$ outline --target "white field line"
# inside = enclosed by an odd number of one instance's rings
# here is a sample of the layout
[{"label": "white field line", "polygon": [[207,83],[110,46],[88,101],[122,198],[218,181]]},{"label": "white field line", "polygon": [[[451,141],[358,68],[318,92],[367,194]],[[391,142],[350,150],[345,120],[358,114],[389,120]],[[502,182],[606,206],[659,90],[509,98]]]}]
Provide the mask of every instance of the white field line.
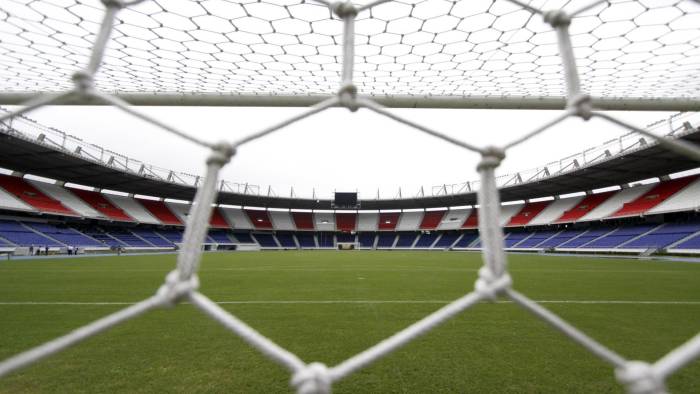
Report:
[{"label": "white field line", "polygon": [[[217,301],[216,304],[226,305],[230,304],[237,305],[303,305],[308,304],[312,305],[317,304],[447,304],[452,301],[446,300],[243,300],[241,301]],[[700,301],[646,301],[624,300],[536,300],[537,303],[546,304],[589,304],[593,305],[600,304],[623,305],[700,305]],[[51,302],[35,301],[0,301],[0,306],[29,306],[36,305],[59,306],[63,305],[68,306],[98,306],[121,305],[131,305],[136,302],[84,302],[62,301]],[[507,300],[500,300],[495,302],[498,304],[510,304],[514,302]]]}]

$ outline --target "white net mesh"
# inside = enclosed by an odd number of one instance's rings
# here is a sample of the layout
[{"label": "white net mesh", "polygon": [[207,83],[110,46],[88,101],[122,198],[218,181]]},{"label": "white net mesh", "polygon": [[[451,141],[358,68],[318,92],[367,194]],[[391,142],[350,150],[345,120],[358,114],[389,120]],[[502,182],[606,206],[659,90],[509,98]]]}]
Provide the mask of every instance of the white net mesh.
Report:
[{"label": "white net mesh", "polygon": [[[144,2],[119,12],[95,85],[99,90],[123,93],[178,93],[254,95],[329,95],[335,93],[342,69],[342,21],[321,4],[306,0],[229,1],[225,0],[157,0]],[[507,1],[404,0],[381,3],[358,15],[355,25],[354,83],[361,94],[378,96],[485,97],[563,97],[566,92],[556,35],[549,24],[522,7]],[[604,2],[575,15],[570,32],[583,89],[595,98],[696,98],[700,84],[695,76],[700,59],[700,7],[688,0],[626,0]],[[60,91],[72,88],[69,76],[84,66],[102,21],[103,6],[96,0],[5,0],[0,11],[0,91],[8,93]],[[577,10],[588,4],[590,0],[533,0],[528,3],[537,8]]]},{"label": "white net mesh", "polygon": [[[0,121],[67,98],[87,98],[115,106],[190,141],[211,148],[205,182],[199,187],[187,225],[176,269],[166,276],[165,284],[152,297],[0,363],[0,377],[64,349],[120,323],[154,309],[187,300],[272,360],[290,370],[291,384],[299,394],[330,393],[333,384],[395,350],[479,302],[506,296],[609,364],[630,393],[666,393],[665,379],[700,355],[700,334],[654,363],[629,360],[600,344],[540,305],[515,290],[507,269],[502,228],[498,225],[500,205],[494,173],[508,150],[573,115],[587,120],[595,116],[652,138],[664,147],[700,161],[700,148],[673,137],[660,137],[596,110],[588,92],[689,97],[697,93],[698,78],[691,75],[688,60],[699,54],[693,44],[698,23],[679,34],[666,31],[699,9],[692,1],[554,2],[546,4],[566,7],[543,12],[535,2],[527,4],[520,0],[405,3],[383,0],[359,6],[348,3],[324,3],[324,7],[305,3],[296,6],[317,13],[318,25],[293,15],[293,2],[282,6],[260,2],[244,5],[218,1],[167,1],[182,7],[181,13],[164,12],[158,0],[103,0],[105,8],[88,7],[79,1],[46,1],[6,2],[25,14],[17,19],[5,11],[5,27],[23,25],[14,36],[36,37],[15,52],[33,57],[37,46],[51,47],[65,62],[39,62],[45,67],[36,67],[22,56],[13,56],[16,76],[5,89],[49,91],[63,85],[65,93],[40,94],[18,111],[0,115]],[[484,263],[473,291],[372,347],[330,368],[319,362],[307,363],[267,338],[198,292],[197,271],[220,170],[231,158],[238,147],[333,106],[343,106],[353,111],[365,108],[480,155],[479,225]],[[527,83],[516,79],[513,83],[477,84],[480,76],[496,75],[499,70],[489,70],[484,61],[471,73],[458,74],[461,87],[449,94],[479,91],[488,94],[564,94],[567,101],[566,110],[544,125],[501,147],[477,147],[395,115],[370,98],[357,96],[357,91],[379,93],[394,77],[397,89],[415,93],[426,87],[445,94],[443,74],[433,66],[449,60],[429,61],[429,50],[416,63],[436,74],[422,77],[417,69],[409,72],[416,83],[400,80],[400,70],[409,71],[393,55],[386,85],[362,67],[372,63],[361,54],[378,34],[356,33],[354,29],[377,19],[387,32],[392,20],[407,19],[403,38],[419,32],[434,46],[439,35],[429,29],[453,29],[458,38],[463,32],[446,20],[466,3],[485,6],[467,26],[478,26],[478,17],[491,21],[468,35],[478,37],[478,31],[493,31],[490,50],[464,38],[462,54],[496,54],[515,37],[529,37],[518,42],[531,43],[540,29],[551,45],[550,50],[512,64],[530,65],[534,70],[521,69],[518,74],[540,69],[549,70]],[[228,91],[236,79],[247,81],[240,86],[262,86],[267,94],[275,87],[338,93],[292,118],[233,143],[208,143],[145,115],[103,90],[142,89],[179,89],[183,91]],[[260,51],[285,47],[275,43],[262,44],[247,65],[258,64],[260,68],[244,74],[238,58],[223,60],[220,67],[235,65],[236,72],[214,72],[214,65],[204,49],[207,45],[217,54],[212,43],[187,51],[188,44],[214,39],[216,23],[205,10],[208,5],[214,13],[230,12],[227,23],[235,25],[237,33],[254,41],[276,31],[278,21],[312,28],[275,37],[301,40],[303,34],[314,34],[327,24],[329,44],[316,43],[317,53],[308,55],[309,63],[288,59],[292,71],[306,66],[318,71],[293,77],[290,70],[276,70],[271,66],[285,63],[268,55],[259,58]],[[632,31],[649,20],[659,27],[656,48],[672,48],[680,39],[689,56],[653,56],[648,59],[660,58],[660,74],[655,74],[652,60],[637,59],[643,66],[639,85],[628,79],[623,90],[617,88],[617,77],[595,71],[626,69],[612,65],[592,67],[590,60],[615,62],[616,56],[598,58],[597,51],[574,57],[574,48],[580,34],[598,37],[589,46],[602,42],[611,31],[575,25],[590,18],[615,26],[618,18],[628,22],[633,14],[632,23],[615,29],[619,45],[631,41]],[[145,42],[131,36],[167,29],[174,19],[191,27],[169,38],[173,55],[183,51],[191,57],[169,60],[181,70],[153,85],[152,72],[155,36]],[[266,9],[270,19],[266,22],[255,16],[256,9]],[[113,42],[117,50],[104,58],[107,42]],[[188,78],[187,70],[207,71],[203,76]],[[70,82],[63,80],[71,70],[83,65]],[[500,27],[499,21],[513,19],[514,29]],[[618,6],[633,7],[638,13],[614,11]],[[287,84],[281,76],[287,76],[292,81],[306,81],[306,85]],[[325,44],[335,49],[332,55],[320,53]],[[128,18],[142,18],[137,22],[123,23],[118,14]],[[447,8],[425,8],[423,4],[442,3]],[[440,43],[436,54],[452,56]],[[418,51],[422,44],[413,41],[410,52]],[[273,70],[278,78],[268,78],[263,70]],[[537,60],[552,57],[551,64],[537,64]],[[60,29],[75,29],[71,34],[57,33]],[[222,44],[244,40],[238,38],[225,40]],[[641,53],[653,52],[655,43]],[[535,47],[522,52],[533,55]],[[174,85],[159,85],[168,79]],[[480,85],[495,88],[480,91]],[[381,13],[392,9],[397,15]],[[322,58],[329,55],[327,68]],[[100,31],[95,37],[87,30]],[[75,53],[62,53],[72,47]],[[338,20],[328,19],[332,12]],[[90,24],[94,29],[81,29]]]}]

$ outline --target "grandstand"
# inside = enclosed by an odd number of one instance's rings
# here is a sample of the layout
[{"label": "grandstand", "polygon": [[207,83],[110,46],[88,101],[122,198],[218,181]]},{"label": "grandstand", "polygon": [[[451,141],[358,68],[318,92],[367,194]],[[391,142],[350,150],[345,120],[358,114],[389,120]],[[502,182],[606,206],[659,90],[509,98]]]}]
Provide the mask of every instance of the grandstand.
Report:
[{"label": "grandstand", "polygon": [[[700,382],[693,360],[700,356],[697,264],[700,247],[700,129],[692,111],[698,111],[699,1],[500,0],[472,1],[419,0],[289,1],[7,0],[0,11],[0,105],[20,105],[0,112],[0,252],[8,257],[1,267],[0,307],[3,311],[0,342],[0,391],[60,390],[121,391],[227,391],[278,392],[282,380],[299,393],[422,391],[612,392],[610,372],[630,394],[667,394],[668,386],[695,393]],[[219,178],[241,147],[305,119],[328,115],[334,106],[371,115],[417,131],[462,152],[478,156],[478,180],[432,188],[433,193],[373,199],[337,191],[348,198],[298,197],[291,188],[288,198]],[[204,174],[194,175],[152,165],[31,120],[31,112],[48,106],[101,104],[208,152]],[[133,105],[258,106],[303,106],[309,108],[233,141],[209,142],[206,133],[185,131]],[[487,144],[439,131],[441,118],[426,126],[388,107],[554,109],[559,112],[531,129]],[[502,161],[540,135],[573,119],[591,129],[600,125],[628,133],[600,145],[539,166],[500,174]],[[679,112],[646,127],[608,110]],[[209,331],[212,320],[243,341],[227,342]],[[81,375],[87,362],[110,373]],[[149,311],[184,304],[166,317]],[[117,348],[122,341],[132,344],[133,353]],[[474,315],[467,321],[456,318],[467,309]],[[146,284],[160,283],[155,293],[144,290]],[[191,319],[194,310],[213,320]],[[162,281],[162,268],[176,266]],[[411,343],[413,354],[398,352]],[[263,367],[270,360],[281,370]],[[551,328],[564,335],[552,339]]]}]

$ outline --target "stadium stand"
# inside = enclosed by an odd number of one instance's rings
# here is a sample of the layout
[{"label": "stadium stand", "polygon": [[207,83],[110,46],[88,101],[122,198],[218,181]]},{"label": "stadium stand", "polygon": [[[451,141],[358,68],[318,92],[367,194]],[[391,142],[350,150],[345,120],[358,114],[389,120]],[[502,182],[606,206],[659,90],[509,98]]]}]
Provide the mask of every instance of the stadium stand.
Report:
[{"label": "stadium stand", "polygon": [[657,249],[664,248],[672,244],[682,240],[700,231],[700,223],[671,223],[664,224],[656,228],[652,231],[624,244],[624,248],[640,248],[644,249],[653,248]]},{"label": "stadium stand", "polygon": [[252,235],[257,242],[262,248],[267,249],[273,248],[276,249],[280,247],[272,233],[253,233]]},{"label": "stadium stand", "polygon": [[167,207],[173,214],[177,216],[181,223],[187,223],[187,217],[191,208],[191,204],[183,203],[168,202],[164,202]]},{"label": "stadium stand", "polygon": [[297,239],[299,246],[304,249],[311,248],[316,248],[317,246],[316,238],[314,233],[308,232],[299,232],[295,234]]},{"label": "stadium stand", "polygon": [[252,237],[250,233],[237,231],[232,234],[235,239],[240,243],[247,244],[254,244],[256,243],[254,239]]},{"label": "stadium stand", "polygon": [[478,239],[478,233],[474,232],[470,232],[468,233],[464,233],[460,239],[453,245],[453,248],[466,248],[468,247]]},{"label": "stadium stand", "polygon": [[379,212],[359,212],[357,220],[357,231],[377,231],[379,227]]},{"label": "stadium stand", "polygon": [[700,210],[700,177],[692,182],[687,186],[645,213],[649,214],[666,213],[670,212],[689,211],[696,211]]},{"label": "stadium stand", "polygon": [[420,234],[419,238],[415,243],[413,247],[416,248],[430,248],[437,240],[440,234],[436,232],[430,232],[428,233],[424,233]]},{"label": "stadium stand", "polygon": [[519,243],[528,238],[533,234],[530,232],[512,232],[504,234],[506,235],[504,241],[506,248],[516,247]]},{"label": "stadium stand", "polygon": [[153,200],[138,198],[134,199],[139,203],[155,217],[160,223],[168,225],[183,225],[183,221],[180,220],[168,207],[163,201],[159,200]]},{"label": "stadium stand", "polygon": [[311,212],[295,212],[291,212],[292,216],[296,229],[301,230],[315,230],[313,216]]},{"label": "stadium stand", "polygon": [[403,211],[400,217],[396,226],[396,231],[414,231],[418,230],[422,220],[425,211]]},{"label": "stadium stand", "polygon": [[506,224],[507,227],[519,226],[523,226],[527,225],[534,219],[546,208],[550,205],[551,201],[542,201],[536,202],[527,203],[513,216],[509,220]]},{"label": "stadium stand", "polygon": [[655,185],[647,184],[623,189],[613,194],[608,198],[579,219],[579,221],[585,221],[600,220],[608,217],[621,208],[625,202],[632,201],[645,193]]},{"label": "stadium stand", "polygon": [[61,246],[60,243],[43,235],[16,221],[10,221],[0,220],[0,237],[12,244],[19,246]]},{"label": "stadium stand", "polygon": [[210,227],[215,228],[223,228],[221,229],[229,228],[231,227],[223,215],[218,207],[214,207],[210,221]]},{"label": "stadium stand", "polygon": [[398,224],[400,218],[401,212],[382,212],[379,214],[378,229],[381,231],[391,231],[395,230]]},{"label": "stadium stand", "polygon": [[220,211],[226,219],[226,220],[234,229],[247,230],[253,229],[254,227],[250,220],[248,216],[243,210],[239,208],[225,207],[219,207]]},{"label": "stadium stand", "polygon": [[583,196],[579,196],[577,197],[561,198],[550,201],[550,204],[546,207],[535,217],[527,224],[533,226],[544,225],[553,223],[563,216],[566,212],[570,210],[585,198]]},{"label": "stadium stand", "polygon": [[327,232],[323,231],[317,233],[318,247],[321,248],[335,248],[335,237],[333,232]]},{"label": "stadium stand", "polygon": [[255,228],[256,229],[269,230],[273,230],[273,225],[269,215],[266,210],[262,210],[244,209],[244,211]]},{"label": "stadium stand", "polygon": [[78,214],[68,208],[59,201],[49,197],[22,178],[0,174],[0,187],[12,195],[33,207],[41,212],[71,216],[77,216]]},{"label": "stadium stand", "polygon": [[112,203],[118,207],[137,222],[151,224],[161,224],[157,219],[132,197],[109,194],[103,195]]},{"label": "stadium stand", "polygon": [[470,213],[470,214],[467,218],[462,226],[463,229],[476,229],[478,226],[478,209],[473,209]]},{"label": "stadium stand", "polygon": [[66,227],[60,227],[47,223],[27,223],[25,225],[47,237],[65,245],[83,247],[104,246],[104,244],[81,233],[74,229]]},{"label": "stadium stand", "polygon": [[290,231],[296,230],[296,228],[289,211],[283,211],[269,210],[268,214],[275,230],[279,230]]},{"label": "stadium stand", "polygon": [[690,176],[667,181],[660,182],[643,194],[632,201],[624,203],[622,208],[610,215],[612,217],[632,216],[641,214],[658,205],[694,181],[699,178],[696,176]]},{"label": "stadium stand", "polygon": [[215,243],[222,244],[232,244],[235,242],[229,237],[227,232],[222,230],[210,230],[208,234],[209,238]]},{"label": "stadium stand", "polygon": [[419,226],[419,229],[424,230],[436,230],[443,218],[447,212],[447,210],[439,210],[437,211],[426,211],[424,215]]},{"label": "stadium stand", "polygon": [[437,228],[439,230],[456,230],[460,228],[469,216],[471,213],[472,209],[468,208],[449,209],[440,223]]},{"label": "stadium stand", "polygon": [[159,229],[155,232],[167,240],[173,243],[178,243],[182,242],[183,232],[182,230],[176,229]]},{"label": "stadium stand", "polygon": [[130,230],[133,234],[156,247],[173,247],[175,246],[173,242],[156,233],[155,231],[148,229],[135,228]]},{"label": "stadium stand", "polygon": [[96,227],[88,226],[81,226],[79,229],[81,232],[92,238],[97,240],[103,244],[110,247],[123,247],[127,246],[127,244],[112,236],[108,234],[104,231]]},{"label": "stadium stand", "polygon": [[316,230],[321,231],[336,231],[335,217],[334,212],[329,212],[324,211],[320,212],[313,212],[314,222],[314,226]]},{"label": "stadium stand", "polygon": [[566,230],[556,234],[548,239],[544,240],[541,244],[537,245],[541,248],[553,248],[563,244],[581,235],[584,232],[581,230]]},{"label": "stadium stand", "polygon": [[540,248],[542,243],[553,237],[557,235],[561,231],[540,231],[533,233],[528,237],[520,242],[512,246],[518,248]]},{"label": "stadium stand", "polygon": [[587,195],[572,207],[564,212],[559,218],[554,221],[554,223],[564,223],[577,221],[595,209],[606,201],[617,192],[614,191],[600,193]]},{"label": "stadium stand", "polygon": [[105,233],[114,238],[118,240],[125,245],[129,247],[155,247],[154,245],[136,235],[130,231],[124,228],[114,227],[104,229]]},{"label": "stadium stand", "polygon": [[353,212],[352,213],[342,212],[344,213],[336,212],[335,215],[336,226],[338,231],[354,231],[356,228],[357,218],[357,214]]},{"label": "stadium stand", "polygon": [[101,214],[79,198],[73,194],[67,189],[60,185],[44,182],[29,180],[26,181],[38,189],[51,198],[60,202],[69,209],[83,217],[88,217],[93,218],[104,217]]},{"label": "stadium stand", "polygon": [[366,249],[374,248],[376,237],[376,233],[372,232],[367,232],[363,233],[358,234],[358,241],[360,245],[361,248],[368,248]]},{"label": "stadium stand", "polygon": [[[411,248],[415,243],[419,234],[414,232],[399,232],[397,238],[395,234],[391,234],[391,237],[396,240],[395,245],[396,248]],[[390,237],[390,233],[385,236]],[[381,236],[384,234],[380,234],[380,238]]]},{"label": "stadium stand", "polygon": [[292,232],[276,232],[275,236],[279,244],[282,248],[289,249],[295,249],[299,248],[295,240],[294,233]]},{"label": "stadium stand", "polygon": [[500,220],[499,222],[501,226],[505,226],[511,219],[514,216],[522,209],[525,204],[521,203],[517,203],[513,204],[503,205],[502,204],[500,212]]},{"label": "stadium stand", "polygon": [[601,228],[592,228],[586,231],[580,235],[564,243],[563,243],[558,247],[562,248],[575,248],[582,247],[591,242],[615,230],[614,228],[606,227]]},{"label": "stadium stand", "polygon": [[10,210],[15,211],[33,211],[34,209],[29,205],[24,203],[20,199],[13,195],[7,192],[0,188],[0,207]]},{"label": "stadium stand", "polygon": [[461,235],[460,233],[456,232],[444,232],[439,239],[432,247],[437,248],[445,249],[450,248],[457,240]]},{"label": "stadium stand", "polygon": [[[393,247],[397,239],[397,234],[393,233],[384,232],[380,232],[377,237],[376,246],[377,249],[389,249]],[[413,235],[413,239],[415,239],[415,235]],[[412,246],[413,241],[412,239],[411,244]]]},{"label": "stadium stand", "polygon": [[73,188],[66,188],[72,193],[80,198],[94,209],[99,212],[105,217],[111,220],[132,222],[135,221],[120,208],[113,204],[100,193],[91,191]]}]

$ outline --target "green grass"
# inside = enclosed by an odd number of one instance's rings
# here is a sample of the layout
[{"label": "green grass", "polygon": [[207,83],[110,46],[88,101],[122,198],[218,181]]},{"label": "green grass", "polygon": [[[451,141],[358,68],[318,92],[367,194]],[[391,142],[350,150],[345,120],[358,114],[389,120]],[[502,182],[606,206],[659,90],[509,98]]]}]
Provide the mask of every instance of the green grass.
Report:
[{"label": "green grass", "polygon": [[[436,303],[274,304],[226,304],[222,306],[307,362],[320,361],[332,366],[441,307],[440,301],[448,302],[472,290],[481,261],[479,254],[427,252],[263,252],[205,255],[200,275],[202,292],[216,301],[334,300],[432,300]],[[421,338],[334,386],[334,393],[622,393],[611,367],[512,303],[479,304]],[[49,359],[0,380],[0,393],[47,392],[148,392],[257,393],[290,392],[288,372],[268,360],[188,304],[155,311],[95,337]],[[508,258],[516,289],[538,300],[700,301],[700,264],[624,260],[513,255]],[[154,293],[174,264],[175,255],[0,262],[0,302],[136,302]],[[549,304],[545,306],[626,358],[654,361],[696,334],[700,328],[700,304]],[[0,359],[42,343],[123,307],[118,305],[0,305]],[[667,384],[673,393],[700,393],[700,362],[695,362],[672,377]]]}]

